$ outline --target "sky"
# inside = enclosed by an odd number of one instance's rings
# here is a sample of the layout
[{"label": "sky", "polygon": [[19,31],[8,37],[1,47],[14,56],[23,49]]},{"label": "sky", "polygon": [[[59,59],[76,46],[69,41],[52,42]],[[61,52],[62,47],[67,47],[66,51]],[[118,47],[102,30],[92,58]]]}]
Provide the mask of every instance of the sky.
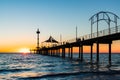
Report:
[{"label": "sky", "polygon": [[[120,6],[120,0],[0,0],[0,52],[15,52],[19,50],[21,48],[35,48],[37,40],[36,39],[36,31],[38,27],[40,31],[40,42],[42,42],[49,38],[50,35],[54,37],[56,40],[60,41],[60,35],[62,35],[62,41],[68,40],[76,37],[76,25],[78,29],[78,36],[82,36],[88,34],[90,34],[91,29],[90,24],[89,18],[96,13],[100,11],[107,11],[112,12],[120,16],[120,9],[119,4]],[[116,41],[118,42],[114,42],[113,47],[116,50],[114,51],[118,51],[118,49],[116,49],[117,44],[120,44],[120,41]],[[103,27],[101,28],[105,29],[108,27]],[[118,23],[119,24],[120,23],[120,19]]]}]

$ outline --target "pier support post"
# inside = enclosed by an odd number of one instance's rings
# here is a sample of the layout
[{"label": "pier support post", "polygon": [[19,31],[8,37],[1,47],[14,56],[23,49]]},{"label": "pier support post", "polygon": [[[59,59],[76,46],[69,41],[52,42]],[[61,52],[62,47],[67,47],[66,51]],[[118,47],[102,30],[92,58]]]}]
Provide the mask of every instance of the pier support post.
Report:
[{"label": "pier support post", "polygon": [[61,50],[60,52],[61,48],[59,48],[59,58],[61,55]]},{"label": "pier support post", "polygon": [[71,47],[71,55],[70,57],[72,60],[73,56],[73,47]]},{"label": "pier support post", "polygon": [[57,49],[57,56],[59,56],[59,49]]},{"label": "pier support post", "polygon": [[48,51],[48,54],[47,55],[51,54],[50,53],[49,49]]},{"label": "pier support post", "polygon": [[54,50],[52,48],[52,57],[54,54]]},{"label": "pier support post", "polygon": [[55,56],[57,56],[58,52],[57,54],[57,49],[54,50]]},{"label": "pier support post", "polygon": [[70,48],[69,46],[68,58],[70,58]]},{"label": "pier support post", "polygon": [[53,52],[52,56],[54,56],[54,49],[51,51],[53,51],[52,54]]},{"label": "pier support post", "polygon": [[65,48],[62,48],[62,58],[65,58]]},{"label": "pier support post", "polygon": [[56,55],[55,54],[55,50],[53,48],[53,52],[52,56]]},{"label": "pier support post", "polygon": [[81,61],[83,61],[83,44],[81,47]]},{"label": "pier support post", "polygon": [[62,59],[63,57],[63,53],[64,55],[63,47],[62,49]]},{"label": "pier support post", "polygon": [[55,56],[59,55],[58,54],[57,49],[55,49]]},{"label": "pier support post", "polygon": [[54,56],[56,56],[56,49],[54,49]]},{"label": "pier support post", "polygon": [[56,56],[56,52],[55,51],[57,50],[53,49],[53,53],[55,54],[52,55]]},{"label": "pier support post", "polygon": [[48,55],[52,54],[51,53],[50,49],[49,51],[49,54]]},{"label": "pier support post", "polygon": [[97,59],[96,60],[98,65],[99,61],[99,43],[97,41],[97,56],[96,54]]},{"label": "pier support post", "polygon": [[52,50],[51,48],[51,52],[50,56],[52,56]]},{"label": "pier support post", "polygon": [[91,45],[91,59],[90,60],[92,64],[93,58],[93,45]]},{"label": "pier support post", "polygon": [[79,60],[81,56],[80,55],[81,55],[80,50],[80,45],[79,47]]},{"label": "pier support post", "polygon": [[58,52],[57,53],[57,49],[55,49],[55,56],[57,56]]},{"label": "pier support post", "polygon": [[65,51],[65,47],[64,49],[64,57],[65,59],[66,52]]},{"label": "pier support post", "polygon": [[54,48],[52,51],[52,56],[54,56]]},{"label": "pier support post", "polygon": [[109,66],[111,66],[111,43],[109,43]]},{"label": "pier support post", "polygon": [[58,51],[58,58],[60,54],[59,48]]},{"label": "pier support post", "polygon": [[61,52],[62,48],[60,48],[60,57],[62,57],[62,50]]},{"label": "pier support post", "polygon": [[60,49],[58,49],[58,56],[60,56]]}]

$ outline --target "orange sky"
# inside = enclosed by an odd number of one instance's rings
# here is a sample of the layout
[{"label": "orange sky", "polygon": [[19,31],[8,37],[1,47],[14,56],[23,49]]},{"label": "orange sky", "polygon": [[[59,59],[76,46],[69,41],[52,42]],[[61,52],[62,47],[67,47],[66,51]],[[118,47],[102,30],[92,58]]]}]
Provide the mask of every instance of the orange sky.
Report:
[{"label": "orange sky", "polygon": [[[26,40],[23,44],[23,42],[18,42],[20,41],[16,42],[14,41],[10,43],[9,42],[5,44],[1,44],[0,52],[17,52],[20,50],[18,49],[25,48],[32,49],[36,47],[36,43],[31,43],[27,41]],[[119,50],[120,46],[119,48],[120,42],[120,41],[113,41],[112,46],[112,52],[115,52],[119,53],[120,52],[120,48]],[[107,54],[108,50],[108,45],[104,44],[100,44],[100,49],[99,49],[101,53],[104,52],[106,52]],[[89,53],[90,53],[90,47],[88,46],[84,46],[84,52]],[[73,50],[74,52],[78,52],[78,50],[79,52],[78,47],[74,47]],[[93,47],[93,51],[95,54],[96,50],[96,44],[94,44]],[[68,51],[66,48],[66,53]],[[25,46],[26,45],[28,46]]]},{"label": "orange sky", "polygon": [[0,52],[18,52],[20,50],[18,49],[25,48],[29,48],[27,49],[35,48],[35,45],[30,43],[31,42],[19,42],[15,43],[14,41],[12,42],[10,44],[10,42],[3,44],[0,45]]}]

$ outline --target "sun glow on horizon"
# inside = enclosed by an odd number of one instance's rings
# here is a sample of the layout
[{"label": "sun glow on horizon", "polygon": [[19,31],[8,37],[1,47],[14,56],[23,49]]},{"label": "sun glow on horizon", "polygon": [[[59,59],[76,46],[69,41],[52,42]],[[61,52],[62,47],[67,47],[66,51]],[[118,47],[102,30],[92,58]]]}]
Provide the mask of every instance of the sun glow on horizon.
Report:
[{"label": "sun glow on horizon", "polygon": [[22,48],[18,50],[20,51],[18,52],[23,53],[30,53],[30,52],[29,48]]}]

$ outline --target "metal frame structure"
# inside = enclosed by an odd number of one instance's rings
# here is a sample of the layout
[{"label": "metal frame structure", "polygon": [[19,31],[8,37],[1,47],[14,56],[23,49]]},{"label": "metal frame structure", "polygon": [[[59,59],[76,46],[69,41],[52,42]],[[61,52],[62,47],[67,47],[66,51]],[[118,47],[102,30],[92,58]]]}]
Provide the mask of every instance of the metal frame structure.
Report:
[{"label": "metal frame structure", "polygon": [[[99,21],[102,21],[103,20],[108,24],[109,34],[111,33],[110,28],[110,23],[113,22],[115,24],[116,28],[116,34],[118,30],[117,23],[117,19],[120,19],[117,15],[111,12],[106,12],[108,11],[104,12],[106,11],[102,11],[100,12],[99,12],[95,14],[89,19],[91,22],[91,39],[93,36],[92,37],[93,31],[93,24],[96,23],[97,23],[97,32],[96,30],[97,34],[97,38],[99,36],[98,31],[99,33],[99,28],[98,30],[99,25]],[[114,19],[111,18],[114,17]]]}]

